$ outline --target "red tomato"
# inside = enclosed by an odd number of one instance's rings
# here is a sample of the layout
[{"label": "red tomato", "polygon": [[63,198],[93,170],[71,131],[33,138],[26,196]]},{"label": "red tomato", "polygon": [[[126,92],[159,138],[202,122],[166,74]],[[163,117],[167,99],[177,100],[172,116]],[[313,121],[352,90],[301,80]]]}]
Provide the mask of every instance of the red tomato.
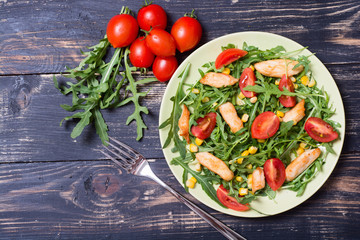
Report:
[{"label": "red tomato", "polygon": [[176,46],[174,38],[169,33],[164,30],[160,29],[152,29],[146,37],[146,44],[155,55],[163,57],[175,56],[176,48]]},{"label": "red tomato", "polygon": [[264,173],[266,181],[271,188],[271,189],[275,191],[280,187],[282,186],[284,182],[286,177],[285,166],[281,160],[277,158],[271,158],[266,161],[264,165]]},{"label": "red tomato", "polygon": [[248,52],[243,50],[234,48],[230,48],[225,50],[219,54],[215,61],[215,65],[216,69],[219,69],[225,65],[227,65],[233,62],[246,55],[247,55]]},{"label": "red tomato", "polygon": [[267,112],[262,113],[255,118],[252,124],[251,129],[252,138],[259,139],[266,139],[272,137],[277,131],[279,127],[280,123],[280,121],[278,117],[272,112],[269,111]]},{"label": "red tomato", "polygon": [[175,40],[177,49],[182,53],[183,52],[193,49],[199,42],[201,38],[202,34],[202,28],[199,22],[199,21],[194,18],[186,16],[184,16],[177,20],[172,27],[171,32],[171,34]]},{"label": "red tomato", "polygon": [[125,47],[129,45],[135,40],[138,35],[139,28],[136,19],[132,16],[128,14],[119,14],[121,15],[116,15],[110,19],[109,23],[108,23],[106,32],[108,40],[114,48],[120,48]]},{"label": "red tomato", "polygon": [[196,121],[198,125],[194,126],[191,127],[191,131],[194,136],[198,138],[203,140],[209,137],[211,134],[216,125],[216,118],[217,114],[214,112],[212,112],[207,114],[202,118],[197,119]]},{"label": "red tomato", "polygon": [[168,57],[161,57],[157,56],[154,61],[152,68],[153,69],[153,73],[158,80],[162,82],[167,81],[168,81],[176,70],[178,66],[178,64],[177,60],[174,56]]},{"label": "red tomato", "polygon": [[312,138],[317,141],[322,142],[330,142],[338,138],[338,134],[332,127],[332,126],[320,118],[314,117],[309,117],[306,122],[304,126],[305,130],[309,135]]},{"label": "red tomato", "polygon": [[250,85],[254,86],[255,84],[256,79],[254,71],[250,68],[245,68],[240,77],[239,84],[240,89],[244,96],[249,98],[253,97],[257,95],[255,92],[249,91],[245,91],[244,88],[249,85]]},{"label": "red tomato", "polygon": [[154,4],[150,4],[143,7],[138,11],[137,20],[141,29],[148,31],[152,28],[155,29],[153,28],[165,29],[167,24],[167,17],[166,13],[162,7],[158,5]]},{"label": "red tomato", "polygon": [[245,205],[238,202],[237,201],[234,197],[228,196],[229,190],[225,189],[221,184],[217,190],[217,196],[221,203],[225,206],[231,209],[238,211],[244,211],[249,210],[249,207]]},{"label": "red tomato", "polygon": [[145,41],[145,37],[139,37],[131,44],[129,57],[132,64],[137,67],[142,68],[146,68],[150,67],[154,60],[155,56],[147,46]]},{"label": "red tomato", "polygon": [[[281,91],[285,90],[283,89],[285,88],[291,92],[294,92],[295,90],[294,84],[293,83],[290,78],[289,78],[284,74],[281,79],[279,85],[279,90]],[[295,96],[291,96],[282,95],[279,99],[280,103],[285,107],[294,107],[296,104],[296,98]]]}]

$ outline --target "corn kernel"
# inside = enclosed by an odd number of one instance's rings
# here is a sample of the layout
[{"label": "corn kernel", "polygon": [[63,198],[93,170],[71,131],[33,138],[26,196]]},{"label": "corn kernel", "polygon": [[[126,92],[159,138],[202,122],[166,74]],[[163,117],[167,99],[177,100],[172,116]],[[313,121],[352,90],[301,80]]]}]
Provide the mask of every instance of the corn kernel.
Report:
[{"label": "corn kernel", "polygon": [[304,154],[305,149],[301,147],[299,147],[296,152],[298,156],[302,154],[303,152]]},{"label": "corn kernel", "polygon": [[255,69],[253,65],[250,65],[250,67],[254,72],[255,70]]},{"label": "corn kernel", "polygon": [[218,104],[219,103],[215,102],[212,104],[212,107],[216,107]]},{"label": "corn kernel", "polygon": [[239,99],[244,99],[245,97],[245,96],[241,91],[240,94],[238,96]]},{"label": "corn kernel", "polygon": [[249,117],[249,115],[245,113],[245,114],[242,115],[241,120],[241,121],[245,123],[246,122],[248,121]]},{"label": "corn kernel", "polygon": [[314,87],[316,83],[317,82],[313,79],[312,78],[308,85],[308,87]]},{"label": "corn kernel", "polygon": [[252,169],[253,168],[252,164],[247,164],[249,165],[246,165],[247,170],[248,169]]},{"label": "corn kernel", "polygon": [[195,170],[199,172],[202,170],[202,167],[200,163],[197,163],[195,166]]},{"label": "corn kernel", "polygon": [[247,180],[248,188],[252,189],[252,174],[250,174],[247,176]]},{"label": "corn kernel", "polygon": [[296,78],[292,76],[291,78],[290,76],[290,79],[292,82],[296,82]]},{"label": "corn kernel", "polygon": [[204,141],[204,140],[197,138],[195,140],[195,144],[199,146],[201,146]]},{"label": "corn kernel", "polygon": [[249,151],[250,154],[255,154],[257,152],[258,148],[254,146],[251,146],[248,151]]},{"label": "corn kernel", "polygon": [[300,147],[305,149],[307,145],[307,143],[303,142],[301,142],[300,145]]},{"label": "corn kernel", "polygon": [[244,196],[248,194],[248,189],[246,188],[240,188],[239,190],[239,194],[240,196]]},{"label": "corn kernel", "polygon": [[251,104],[252,103],[256,103],[257,101],[257,97],[255,96],[251,98],[250,99]]},{"label": "corn kernel", "polygon": [[309,83],[309,78],[305,75],[306,76],[302,76],[300,80],[303,85],[308,85]]},{"label": "corn kernel", "polygon": [[295,90],[296,89],[299,87],[298,84],[295,83],[294,86]]},{"label": "corn kernel", "polygon": [[201,93],[200,92],[200,90],[196,88],[193,88],[192,91],[192,93],[197,94]]},{"label": "corn kernel", "polygon": [[210,100],[210,98],[208,97],[204,97],[201,101],[204,103],[211,101]]},{"label": "corn kernel", "polygon": [[283,112],[279,111],[278,112],[277,110],[276,115],[281,118],[284,117],[285,114]]},{"label": "corn kernel", "polygon": [[189,148],[191,153],[192,152],[195,153],[193,152],[198,152],[198,146],[197,146],[194,144],[190,144]]},{"label": "corn kernel", "polygon": [[280,84],[280,80],[276,80],[275,83],[275,85],[279,85]]},{"label": "corn kernel", "polygon": [[267,140],[263,139],[258,139],[256,140],[260,143],[263,143]]},{"label": "corn kernel", "polygon": [[186,181],[186,186],[190,188],[194,188],[197,181],[196,180],[194,177],[191,177],[190,179]]},{"label": "corn kernel", "polygon": [[249,154],[249,152],[250,151],[246,150],[242,152],[241,155],[242,156],[248,156]]},{"label": "corn kernel", "polygon": [[236,181],[240,182],[244,180],[243,179],[241,176],[237,176],[236,179]]},{"label": "corn kernel", "polygon": [[237,159],[237,163],[239,164],[243,164],[242,163],[244,159],[245,158],[241,158]]},{"label": "corn kernel", "polygon": [[225,68],[222,72],[224,74],[225,74],[229,75],[230,73],[230,69],[229,68]]},{"label": "corn kernel", "polygon": [[236,104],[240,106],[243,105],[245,105],[245,101],[244,101],[238,97],[236,99]]}]

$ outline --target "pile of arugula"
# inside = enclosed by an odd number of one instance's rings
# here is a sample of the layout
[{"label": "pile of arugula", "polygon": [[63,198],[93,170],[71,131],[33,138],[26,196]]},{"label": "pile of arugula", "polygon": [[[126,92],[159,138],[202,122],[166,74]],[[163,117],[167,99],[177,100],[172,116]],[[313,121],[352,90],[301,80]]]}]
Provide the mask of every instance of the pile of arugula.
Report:
[{"label": "pile of arugula", "polygon": [[[132,121],[136,121],[137,127],[137,136],[136,140],[140,140],[143,136],[143,129],[147,128],[142,118],[141,114],[148,114],[148,108],[140,105],[139,98],[146,96],[147,92],[138,92],[136,86],[156,81],[156,78],[147,78],[136,81],[132,75],[137,69],[129,65],[128,60],[129,48],[116,48],[110,62],[106,63],[104,60],[110,44],[105,36],[97,45],[90,47],[88,52],[81,52],[85,57],[78,66],[72,69],[68,68],[64,75],[67,78],[77,79],[76,83],[70,82],[66,82],[67,86],[60,86],[55,76],[53,78],[55,86],[61,93],[65,95],[72,94],[72,105],[64,104],[60,106],[65,110],[71,112],[76,112],[72,115],[66,117],[60,122],[60,126],[64,120],[79,119],[71,134],[72,139],[78,137],[86,126],[93,122],[97,133],[101,139],[102,143],[106,145],[109,139],[108,134],[108,127],[101,112],[102,109],[111,108],[117,108],[125,105],[131,102],[134,104],[134,112],[127,118],[126,125],[130,124]],[[118,70],[124,68],[124,73]]]}]

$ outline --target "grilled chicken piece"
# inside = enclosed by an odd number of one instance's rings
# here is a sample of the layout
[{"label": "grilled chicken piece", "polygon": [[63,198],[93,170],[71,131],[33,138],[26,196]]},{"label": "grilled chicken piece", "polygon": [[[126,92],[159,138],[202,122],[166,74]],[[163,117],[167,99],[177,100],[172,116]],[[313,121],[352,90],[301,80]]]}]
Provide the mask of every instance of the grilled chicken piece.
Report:
[{"label": "grilled chicken piece", "polygon": [[282,119],[283,122],[287,122],[293,120],[295,126],[305,115],[305,106],[304,108],[305,101],[303,98],[300,102],[295,105],[292,109],[285,113],[284,117]]},{"label": "grilled chicken piece", "polygon": [[239,117],[238,116],[235,108],[233,104],[229,102],[222,104],[219,108],[221,114],[226,123],[229,125],[232,132],[235,133],[241,129],[242,127],[243,129],[243,123]]},{"label": "grilled chicken piece", "polygon": [[313,162],[320,156],[321,152],[322,151],[318,148],[314,149],[307,150],[296,158],[287,166],[285,171],[286,173],[286,179],[287,181],[291,181],[293,180],[299,175]]},{"label": "grilled chicken piece", "polygon": [[261,189],[265,187],[265,178],[263,169],[262,169],[259,167],[258,167],[253,171],[252,176],[252,190],[254,194],[256,191]]},{"label": "grilled chicken piece", "polygon": [[210,72],[206,74],[205,75],[200,81],[200,83],[214,87],[219,88],[227,86],[233,85],[239,81],[240,80],[233,77],[231,75],[220,73]]},{"label": "grilled chicken piece", "polygon": [[189,132],[189,125],[190,113],[186,105],[183,105],[183,110],[180,118],[179,119],[178,123],[179,129],[179,135],[183,137],[187,141],[185,142],[190,143]]},{"label": "grilled chicken piece", "polygon": [[225,163],[225,162],[211,154],[212,153],[204,152],[200,152],[196,154],[196,158],[199,162],[199,163],[207,168],[211,171],[217,174],[222,178],[227,181],[233,180],[234,174]]},{"label": "grilled chicken piece", "polygon": [[[285,74],[290,77],[291,76],[296,75],[302,71],[304,67],[301,65],[295,69],[293,69],[295,65],[296,65],[300,62],[287,59],[288,60],[282,59],[276,59],[272,60],[264,61],[254,64],[255,69],[263,75],[271,77],[275,77],[280,78]],[[286,74],[286,70],[287,68],[287,72]]]}]

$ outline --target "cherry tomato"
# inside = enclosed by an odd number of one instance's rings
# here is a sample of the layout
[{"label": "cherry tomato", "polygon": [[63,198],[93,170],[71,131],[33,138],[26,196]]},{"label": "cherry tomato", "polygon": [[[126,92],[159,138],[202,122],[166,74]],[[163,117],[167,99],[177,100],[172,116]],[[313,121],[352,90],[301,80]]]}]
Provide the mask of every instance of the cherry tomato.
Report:
[{"label": "cherry tomato", "polygon": [[114,48],[120,48],[125,47],[129,45],[135,40],[138,35],[139,28],[136,19],[132,16],[128,14],[119,14],[121,15],[116,15],[110,19],[109,23],[108,23],[106,32],[108,40]]},{"label": "cherry tomato", "polygon": [[132,64],[137,67],[142,68],[147,68],[151,66],[154,60],[155,56],[147,46],[145,41],[145,37],[139,37],[131,44],[129,57]]},{"label": "cherry tomato", "polygon": [[194,18],[186,16],[184,16],[177,20],[172,27],[171,32],[171,34],[175,40],[177,49],[182,53],[183,52],[193,49],[200,41],[202,34],[202,28],[199,22],[199,21]]},{"label": "cherry tomato", "polygon": [[247,55],[248,52],[243,50],[234,48],[230,48],[225,50],[219,54],[215,61],[215,65],[216,69],[219,69],[225,65],[227,65],[233,62],[246,55]]},{"label": "cherry tomato", "polygon": [[231,209],[238,211],[245,211],[249,210],[249,207],[246,205],[239,203],[234,197],[230,196],[228,196],[229,190],[225,189],[221,184],[217,190],[217,196],[221,203],[225,206]]},{"label": "cherry tomato", "polygon": [[338,133],[334,130],[332,126],[320,118],[316,117],[309,117],[306,122],[304,126],[305,130],[309,135],[312,138],[317,141],[322,142],[330,142],[338,138]]},{"label": "cherry tomato", "polygon": [[154,4],[150,4],[143,7],[138,11],[137,20],[141,29],[148,31],[152,28],[155,29],[153,28],[165,29],[167,24],[167,17],[166,13],[162,7],[158,5]]},{"label": "cherry tomato", "polygon": [[[295,88],[293,83],[290,78],[289,78],[284,74],[281,79],[279,85],[279,90],[282,91],[283,91],[285,87],[288,91],[293,92],[295,91]],[[291,96],[282,95],[279,99],[280,103],[285,107],[294,107],[296,104],[296,98],[295,96]]]},{"label": "cherry tomato", "polygon": [[266,181],[271,188],[271,189],[275,191],[282,186],[284,182],[286,177],[285,166],[281,160],[277,158],[272,158],[267,160],[264,164],[264,172]]},{"label": "cherry tomato", "polygon": [[272,137],[277,131],[279,127],[280,123],[280,121],[278,117],[272,112],[269,111],[267,112],[262,113],[255,118],[252,124],[251,129],[252,138],[259,139],[266,139]]},{"label": "cherry tomato", "polygon": [[211,134],[216,125],[216,118],[217,114],[215,112],[211,112],[207,114],[202,118],[197,119],[196,121],[198,125],[194,126],[191,127],[191,131],[194,136],[198,138],[203,140],[209,137]]},{"label": "cherry tomato", "polygon": [[240,89],[244,96],[249,98],[253,97],[257,95],[255,92],[249,91],[245,91],[244,88],[249,85],[250,85],[254,86],[256,78],[254,72],[251,68],[245,68],[240,77],[239,84]]},{"label": "cherry tomato", "polygon": [[178,66],[178,64],[177,60],[174,56],[168,57],[161,57],[157,56],[154,61],[152,68],[153,69],[153,73],[158,80],[162,82],[168,81],[176,70]]},{"label": "cherry tomato", "polygon": [[175,40],[173,38],[169,33],[164,30],[160,29],[152,29],[146,37],[146,44],[155,55],[163,57],[175,56],[176,48]]}]

